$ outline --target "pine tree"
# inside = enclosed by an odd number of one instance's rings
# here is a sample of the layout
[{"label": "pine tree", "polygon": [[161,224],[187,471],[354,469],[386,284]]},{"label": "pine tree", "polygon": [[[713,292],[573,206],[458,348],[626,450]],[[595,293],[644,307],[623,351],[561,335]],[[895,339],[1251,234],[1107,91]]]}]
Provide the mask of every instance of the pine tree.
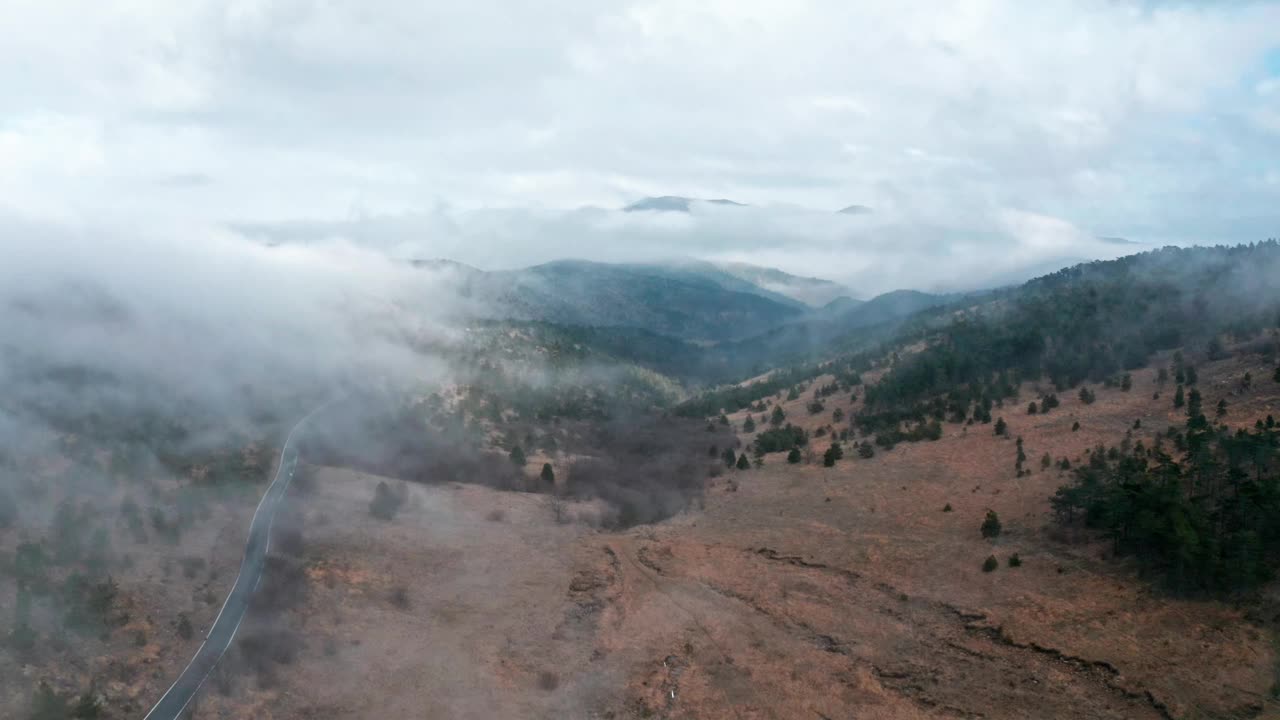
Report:
[{"label": "pine tree", "polygon": [[1007,425],[1003,418],[1003,417],[998,418],[994,427],[994,433],[998,436],[1006,436],[1007,432]]},{"label": "pine tree", "polygon": [[1121,377],[1120,388],[1121,390],[1127,392],[1131,390],[1132,386],[1132,379],[1131,374],[1126,373]]},{"label": "pine tree", "polygon": [[1216,416],[1220,418],[1225,416],[1228,411],[1228,406],[1227,402],[1224,397],[1224,399],[1220,399],[1216,409]]},{"label": "pine tree", "polygon": [[737,460],[737,456],[732,448],[726,448],[722,456],[724,462],[727,468],[732,468],[735,466]]},{"label": "pine tree", "polygon": [[824,454],[823,459],[823,463],[825,467],[833,467],[838,459],[840,458],[841,452],[838,444],[833,443]]},{"label": "pine tree", "polygon": [[870,459],[876,454],[873,445],[868,441],[864,441],[859,446],[859,456],[864,459]]},{"label": "pine tree", "polygon": [[738,456],[736,466],[738,470],[747,470],[751,468],[750,461],[746,453],[744,453]]},{"label": "pine tree", "polygon": [[1175,409],[1183,407],[1185,403],[1185,398],[1183,385],[1179,384],[1176,389],[1176,390],[1173,402],[1173,406]]},{"label": "pine tree", "polygon": [[1193,385],[1197,384],[1198,378],[1196,370],[1193,366],[1188,365],[1185,369],[1186,379],[1186,385]]},{"label": "pine tree", "polygon": [[983,572],[992,572],[1000,566],[994,555],[990,555],[984,562],[982,566]]},{"label": "pine tree", "polygon": [[526,457],[522,449],[519,445],[514,445],[509,453],[509,458],[513,465],[522,469],[526,463]]},{"label": "pine tree", "polygon": [[1280,366],[1278,366],[1275,371],[1273,376],[1273,380],[1278,383],[1280,383]]},{"label": "pine tree", "polygon": [[554,487],[555,483],[555,476],[553,468],[550,463],[544,463],[541,470],[540,477],[542,483],[548,487]]},{"label": "pine tree", "polygon": [[1072,432],[1075,432],[1079,430],[1081,426],[1079,422],[1075,421],[1072,426]]},{"label": "pine tree", "polygon": [[1196,418],[1202,415],[1202,398],[1200,393],[1197,388],[1192,388],[1188,397],[1187,408],[1187,413],[1190,418]]},{"label": "pine tree", "polygon": [[1029,404],[1027,411],[1027,415],[1034,415],[1038,413],[1037,405],[1034,401]]},{"label": "pine tree", "polygon": [[1093,403],[1096,398],[1095,394],[1086,386],[1082,386],[1079,395],[1081,402],[1087,405]]},{"label": "pine tree", "polygon": [[801,453],[798,447],[793,447],[788,453],[787,458],[787,462],[791,464],[797,464],[801,461],[802,457]]},{"label": "pine tree", "polygon": [[983,538],[989,539],[998,537],[1001,533],[1002,527],[996,512],[992,510],[988,510],[980,529]]},{"label": "pine tree", "polygon": [[785,419],[785,414],[780,406],[775,406],[770,418],[770,424],[775,427],[781,426]]},{"label": "pine tree", "polygon": [[754,432],[756,428],[755,422],[752,416],[748,415],[744,421],[742,428],[743,432],[748,433]]}]

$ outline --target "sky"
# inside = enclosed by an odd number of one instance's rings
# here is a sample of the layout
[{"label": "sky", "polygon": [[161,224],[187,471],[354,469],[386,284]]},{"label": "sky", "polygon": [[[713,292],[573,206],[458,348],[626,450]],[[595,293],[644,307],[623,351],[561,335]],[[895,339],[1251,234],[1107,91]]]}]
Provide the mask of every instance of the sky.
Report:
[{"label": "sky", "polygon": [[[210,237],[363,244],[396,257],[446,257],[489,269],[569,257],[614,261],[688,257],[751,262],[845,282],[860,296],[900,287],[961,289],[1014,281],[1068,261],[1115,256],[1163,244],[1246,242],[1280,235],[1280,3],[1083,0],[937,2],[820,0],[470,1],[455,3],[390,0],[348,3],[295,0],[60,2],[9,0],[0,20],[0,247],[37,243],[45,231],[95,236],[124,254],[141,237],[200,244]],[[621,213],[618,208],[646,196],[668,195],[739,200],[750,207],[698,207],[691,213]],[[854,203],[873,210],[854,217],[833,212]]]}]

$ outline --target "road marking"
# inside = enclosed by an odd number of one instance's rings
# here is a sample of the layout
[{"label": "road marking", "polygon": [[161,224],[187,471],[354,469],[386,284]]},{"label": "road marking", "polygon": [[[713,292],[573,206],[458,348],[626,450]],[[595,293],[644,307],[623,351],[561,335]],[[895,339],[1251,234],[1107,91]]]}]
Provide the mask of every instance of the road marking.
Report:
[{"label": "road marking", "polygon": [[[267,539],[263,554],[263,564],[270,546],[270,536],[275,514],[296,468],[297,452],[291,461],[286,460],[295,433],[304,424],[323,409],[336,402],[337,398],[333,398],[314,409],[301,419],[291,428],[282,447],[277,473],[263,494],[251,520],[249,534],[239,570],[235,581],[213,623],[206,634],[205,639],[182,672],[145,716],[143,720],[149,720],[200,657],[241,581],[252,545],[255,527],[259,527],[259,515],[264,504],[283,476],[285,481],[275,503],[266,529]],[[172,717],[176,720],[185,710],[219,662],[235,637],[248,609],[246,600],[245,607],[222,648],[188,698]],[[254,587],[250,594],[256,590],[261,581],[264,567],[260,567]],[[281,475],[287,464],[289,468],[287,476]]]}]

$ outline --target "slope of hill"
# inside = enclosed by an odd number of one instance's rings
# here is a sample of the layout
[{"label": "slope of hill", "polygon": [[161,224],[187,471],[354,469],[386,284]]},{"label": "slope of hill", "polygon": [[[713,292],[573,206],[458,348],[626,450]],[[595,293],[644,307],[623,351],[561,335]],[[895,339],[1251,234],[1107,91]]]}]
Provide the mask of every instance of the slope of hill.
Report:
[{"label": "slope of hill", "polygon": [[710,266],[649,264],[619,265],[571,260],[554,262],[518,270],[488,272],[450,267],[445,282],[455,282],[458,292],[472,301],[475,312],[487,318],[544,321],[566,325],[608,327],[630,327],[683,340],[716,342],[746,337],[803,315],[802,304],[739,280]]},{"label": "slope of hill", "polygon": [[858,302],[852,298],[849,289],[837,283],[825,279],[792,275],[781,270],[744,263],[722,263],[717,266],[725,272],[758,287],[786,296],[812,307],[820,307],[842,298],[847,302]]}]

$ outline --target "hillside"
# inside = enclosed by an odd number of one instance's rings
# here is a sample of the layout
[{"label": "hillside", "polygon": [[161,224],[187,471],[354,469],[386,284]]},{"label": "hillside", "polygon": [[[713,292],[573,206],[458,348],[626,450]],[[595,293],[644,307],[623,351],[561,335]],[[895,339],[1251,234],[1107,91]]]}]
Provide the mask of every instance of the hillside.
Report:
[{"label": "hillside", "polygon": [[823,307],[839,298],[848,303],[857,303],[858,301],[850,297],[850,290],[837,283],[818,278],[792,275],[776,269],[743,263],[721,263],[718,267],[723,271],[754,285],[804,303],[812,307]]},{"label": "hillside", "polygon": [[634,328],[684,340],[721,341],[746,337],[803,315],[801,304],[710,268],[693,265],[618,265],[580,261],[559,261],[518,270],[488,272],[448,268],[445,279],[455,284],[458,293],[472,302],[475,313],[493,319],[534,320],[568,325]]}]

